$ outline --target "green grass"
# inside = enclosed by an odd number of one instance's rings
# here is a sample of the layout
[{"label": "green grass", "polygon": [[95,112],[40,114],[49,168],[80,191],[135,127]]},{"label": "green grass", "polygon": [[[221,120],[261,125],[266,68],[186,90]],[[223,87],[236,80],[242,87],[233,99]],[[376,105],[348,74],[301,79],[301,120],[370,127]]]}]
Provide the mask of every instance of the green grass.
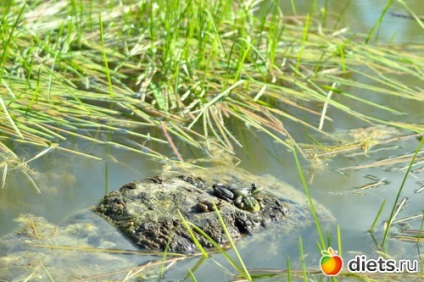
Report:
[{"label": "green grass", "polygon": [[[12,2],[7,9],[2,9],[0,35],[4,38],[0,66],[0,106],[0,142],[9,147],[18,142],[34,145],[41,151],[48,147],[84,155],[62,141],[75,137],[95,143],[121,147],[157,159],[169,157],[152,150],[155,144],[170,144],[174,156],[181,162],[186,160],[179,148],[183,144],[193,148],[206,148],[213,142],[231,152],[244,141],[229,128],[230,120],[237,120],[265,133],[277,142],[288,147],[296,143],[284,126],[283,120],[291,120],[320,132],[319,124],[305,120],[302,112],[323,117],[322,124],[330,119],[318,109],[309,109],[302,106],[307,102],[318,102],[370,123],[381,123],[414,130],[422,130],[422,126],[383,120],[362,114],[360,108],[348,108],[344,101],[354,100],[382,111],[397,113],[397,109],[392,109],[346,92],[347,88],[373,92],[377,95],[391,95],[419,101],[423,100],[420,90],[403,84],[393,74],[401,72],[422,80],[423,57],[416,55],[421,51],[419,46],[402,47],[372,46],[361,43],[362,35],[332,36],[332,31],[321,28],[311,14],[301,25],[288,23],[282,11],[275,7],[257,17],[254,11],[257,7],[225,0],[206,2],[168,0],[164,1],[134,2],[117,6],[73,1],[71,6],[52,1]],[[142,148],[117,143],[107,137],[92,139],[93,132],[101,130],[125,133],[127,137],[136,139]],[[371,86],[349,79],[348,73],[365,76],[379,86]],[[282,109],[280,103],[300,110],[297,115]]]},{"label": "green grass", "polygon": [[306,178],[304,177],[303,170],[302,168],[295,149],[293,147],[293,154],[295,161],[296,166],[298,170],[300,179],[304,189],[312,215],[313,216],[315,225],[318,233],[319,239],[320,240],[318,244],[320,250],[324,250],[328,247],[325,243],[325,239],[323,235],[321,225],[319,221],[317,213],[307,184]]},{"label": "green grass", "polygon": [[386,5],[377,21],[373,27],[371,29],[365,41],[367,43],[369,42],[371,38],[374,34],[377,28],[379,28],[385,15],[392,4],[393,4],[394,0],[389,0],[386,4]]},{"label": "green grass", "polygon": [[182,214],[179,212],[180,219],[185,227],[189,233],[192,240],[204,258],[208,258],[210,256],[206,251],[201,245],[193,231],[194,230],[198,234],[204,238],[215,247],[217,251],[221,253],[228,261],[238,272],[243,278],[249,281],[252,281],[252,278],[243,261],[235,245],[235,243],[218,209],[214,203],[213,203],[216,214],[221,225],[228,239],[228,241],[234,251],[236,256],[239,263],[236,262],[221,246],[202,230],[202,229],[190,222],[186,221]]},{"label": "green grass", "polygon": [[400,204],[399,200],[407,178],[412,167],[415,161],[417,155],[420,151],[422,146],[424,143],[424,137],[422,137],[420,142],[413,156],[412,157],[409,165],[402,181],[401,185],[400,185],[394,202],[392,208],[387,225],[385,229],[381,245],[383,249],[384,248],[389,232],[392,223],[396,217],[397,212],[397,205]]}]

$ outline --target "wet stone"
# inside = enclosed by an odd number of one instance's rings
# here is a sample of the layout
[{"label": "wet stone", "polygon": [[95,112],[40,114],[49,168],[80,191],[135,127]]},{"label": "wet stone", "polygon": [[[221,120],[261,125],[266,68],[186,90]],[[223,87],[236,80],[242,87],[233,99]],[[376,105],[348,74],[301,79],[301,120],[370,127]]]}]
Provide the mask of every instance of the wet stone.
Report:
[{"label": "wet stone", "polygon": [[[216,212],[207,203],[219,203],[218,209],[233,239],[238,240],[244,236],[253,234],[275,223],[280,223],[288,228],[293,227],[297,224],[306,224],[305,218],[311,218],[306,204],[297,202],[292,199],[284,199],[270,192],[277,189],[278,181],[268,182],[264,179],[254,179],[260,185],[270,184],[260,194],[260,211],[252,212],[237,207],[233,201],[222,199],[215,195],[212,186],[219,180],[223,180],[235,187],[249,187],[253,184],[243,175],[232,174],[226,177],[218,176],[204,178],[184,175],[169,177],[157,176],[126,184],[119,189],[106,195],[94,209],[98,213],[104,217],[114,226],[129,238],[138,248],[153,250],[164,250],[169,241],[169,252],[190,253],[198,251],[189,233],[183,224],[179,215],[178,210],[186,220],[196,225],[214,240],[220,244],[228,244],[228,239],[218,219]],[[204,248],[212,248],[212,244],[196,233],[195,234]]]}]

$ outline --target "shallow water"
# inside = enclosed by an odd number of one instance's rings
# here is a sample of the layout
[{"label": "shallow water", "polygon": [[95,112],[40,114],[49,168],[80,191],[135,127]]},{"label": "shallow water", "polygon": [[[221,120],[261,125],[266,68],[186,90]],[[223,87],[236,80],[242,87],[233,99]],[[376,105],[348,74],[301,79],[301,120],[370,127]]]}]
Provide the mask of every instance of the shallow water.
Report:
[{"label": "shallow water", "polygon": [[[77,147],[105,160],[98,161],[54,151],[30,163],[32,169],[37,171],[38,175],[35,179],[42,193],[35,193],[28,181],[17,171],[9,173],[6,188],[0,191],[0,235],[6,234],[17,228],[17,223],[12,220],[22,213],[32,213],[60,226],[75,211],[96,204],[106,191],[111,191],[130,181],[158,174],[164,164],[136,154],[111,147],[106,147],[79,142]],[[388,148],[384,146],[373,147],[368,155],[361,153],[354,156],[339,156],[327,162],[326,170],[316,174],[309,188],[314,198],[332,212],[341,228],[344,260],[350,259],[357,253],[363,253],[375,258],[377,249],[371,235],[367,232],[373,222],[382,202],[386,199],[386,205],[376,227],[375,237],[378,243],[382,238],[382,222],[388,218],[398,189],[406,171],[407,162],[388,166],[355,170],[344,170],[343,174],[336,170],[413,152],[419,143],[414,137],[391,144],[389,149],[373,153],[372,150]],[[272,268],[285,269],[289,258],[293,269],[301,269],[299,255],[299,237],[303,240],[304,252],[308,254],[306,263],[309,267],[319,269],[320,255],[316,247],[317,235],[314,226],[283,234],[277,232],[266,232],[261,236],[244,240],[238,246],[247,266],[251,268]],[[270,174],[303,190],[292,154],[285,148],[263,135],[254,131],[244,130],[247,155],[239,148],[237,156],[241,161],[241,167],[257,175]],[[356,32],[368,32],[378,18],[387,1],[365,1],[330,1],[330,24],[337,21],[337,13],[349,3],[348,11],[342,19]],[[424,43],[423,30],[412,20],[386,15],[378,37],[380,42],[404,42]],[[424,121],[423,103],[392,97],[372,96],[372,100],[409,114],[400,116],[372,110],[373,114],[383,119],[413,122]],[[417,171],[409,176],[405,184],[401,198],[409,198],[406,205],[397,218],[422,213],[424,192],[415,193],[423,184],[424,172]],[[232,279],[235,272],[222,256],[214,255],[196,270],[195,275],[200,281],[207,281],[213,274],[214,279]],[[330,132],[366,126],[363,122],[331,109],[329,113],[335,121],[324,128]],[[394,258],[416,259],[419,252],[415,244],[390,239],[388,251]],[[182,279],[196,262],[197,258],[178,263],[165,276],[170,279]],[[309,142],[308,134],[318,137],[318,133],[288,122],[286,128],[297,138]],[[390,183],[366,190],[358,189],[363,185],[374,182],[367,175],[373,175]],[[330,224],[324,228],[332,234],[332,246],[337,249],[335,224]],[[415,11],[424,11],[424,3],[420,1],[407,1]],[[17,147],[28,159],[38,153],[30,149]],[[419,220],[409,222],[414,228],[419,229]],[[303,14],[304,9],[299,1],[297,14]],[[400,6],[392,6],[394,11],[401,11]],[[404,78],[411,83],[418,83],[411,78]],[[372,95],[369,93],[353,93],[360,95]],[[365,114],[370,110],[362,106]],[[193,153],[192,158],[201,156]],[[286,3],[288,12],[292,9]],[[359,106],[352,102],[349,106]]]},{"label": "shallow water", "polygon": [[[296,14],[303,15],[308,12],[319,11],[324,7],[327,1],[328,16],[327,27],[343,28],[348,26],[350,31],[355,33],[368,34],[374,25],[378,20],[388,2],[385,0],[375,0],[371,1],[365,0],[342,0],[338,1],[332,0],[328,0],[312,1],[306,0],[286,1],[282,0],[278,2],[287,16],[294,14],[291,2],[296,2]],[[396,1],[392,1],[394,2],[383,19],[381,26],[375,33],[378,37],[378,41],[383,43],[387,42],[400,43],[423,43],[424,41],[422,28],[414,20],[393,16],[389,13],[395,13],[408,14],[402,5]],[[419,0],[412,0],[408,1],[403,1],[419,16],[423,16],[423,2]],[[318,2],[316,6],[312,3]]]}]

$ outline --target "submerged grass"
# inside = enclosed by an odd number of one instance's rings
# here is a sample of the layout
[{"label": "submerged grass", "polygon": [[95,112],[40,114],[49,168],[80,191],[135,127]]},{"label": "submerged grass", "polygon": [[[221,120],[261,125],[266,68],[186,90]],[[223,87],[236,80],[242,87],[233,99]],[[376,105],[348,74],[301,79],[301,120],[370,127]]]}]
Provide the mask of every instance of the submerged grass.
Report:
[{"label": "submerged grass", "polygon": [[[167,0],[163,1],[135,1],[118,5],[76,1],[69,7],[66,1],[16,1],[1,10],[2,23],[0,32],[3,48],[1,52],[0,84],[0,142],[11,148],[19,141],[46,149],[50,146],[68,152],[81,153],[63,144],[73,136],[95,143],[121,147],[153,158],[164,159],[164,154],[152,150],[152,144],[170,144],[173,153],[180,163],[185,161],[180,149],[180,143],[195,148],[207,148],[214,142],[229,151],[234,151],[234,146],[243,146],[238,137],[229,126],[229,121],[233,119],[264,133],[277,142],[288,147],[295,143],[300,154],[305,155],[283,124],[290,120],[320,132],[326,121],[331,119],[322,107],[306,108],[305,103],[311,102],[338,109],[353,117],[372,123],[380,123],[420,131],[423,126],[382,120],[376,117],[361,114],[361,105],[368,105],[380,111],[399,112],[395,109],[372,102],[368,98],[350,93],[348,89],[371,91],[377,95],[399,96],[401,90],[403,98],[423,102],[421,90],[404,84],[394,75],[401,73],[423,79],[424,58],[419,55],[423,50],[420,46],[384,47],[367,45],[341,31],[326,30],[311,14],[305,18],[285,16],[277,6],[258,16],[258,2],[235,2],[227,0],[204,2]],[[109,136],[92,138],[99,131],[119,132],[136,139],[141,148],[116,142]],[[365,77],[379,86],[373,86],[350,79],[352,75]],[[351,100],[358,102],[357,108],[346,105]],[[305,113],[314,117],[311,122],[304,119]]]}]

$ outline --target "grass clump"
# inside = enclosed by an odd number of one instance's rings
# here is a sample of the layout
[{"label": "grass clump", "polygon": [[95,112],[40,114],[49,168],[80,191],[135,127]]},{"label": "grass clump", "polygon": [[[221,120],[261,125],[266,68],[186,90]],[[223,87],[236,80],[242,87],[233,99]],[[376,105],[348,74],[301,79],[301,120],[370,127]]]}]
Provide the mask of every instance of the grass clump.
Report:
[{"label": "grass clump", "polygon": [[[380,120],[376,117],[362,114],[359,109],[345,105],[350,101],[393,113],[398,111],[351,93],[347,89],[371,91],[377,95],[391,95],[419,101],[423,100],[419,89],[404,84],[394,76],[398,73],[408,74],[422,80],[421,70],[424,64],[419,47],[411,45],[407,48],[370,46],[324,28],[312,17],[288,17],[276,6],[264,7],[260,14],[258,3],[221,0],[207,2],[167,0],[163,1],[134,1],[122,4],[73,1],[71,6],[65,1],[12,1],[0,11],[2,44],[0,72],[0,133],[0,142],[10,147],[18,141],[41,147],[40,151],[53,145],[55,149],[77,152],[63,142],[74,136],[96,143],[119,146],[156,158],[164,158],[163,154],[152,149],[157,144],[169,144],[178,161],[184,161],[184,156],[180,151],[181,143],[198,149],[214,142],[229,151],[243,144],[231,128],[234,123],[249,126],[268,135],[277,142],[290,148],[293,142],[302,155],[304,153],[283,124],[290,120],[318,131],[331,119],[321,107],[305,107],[306,103],[313,102],[341,110],[352,116],[371,123],[382,123],[410,129],[419,130],[417,125]],[[139,144],[134,146],[115,141],[110,134],[99,136],[94,133],[100,131],[122,133]],[[379,86],[374,86],[351,80],[351,75],[367,78]],[[304,119],[305,113],[313,117],[309,121]]]}]

